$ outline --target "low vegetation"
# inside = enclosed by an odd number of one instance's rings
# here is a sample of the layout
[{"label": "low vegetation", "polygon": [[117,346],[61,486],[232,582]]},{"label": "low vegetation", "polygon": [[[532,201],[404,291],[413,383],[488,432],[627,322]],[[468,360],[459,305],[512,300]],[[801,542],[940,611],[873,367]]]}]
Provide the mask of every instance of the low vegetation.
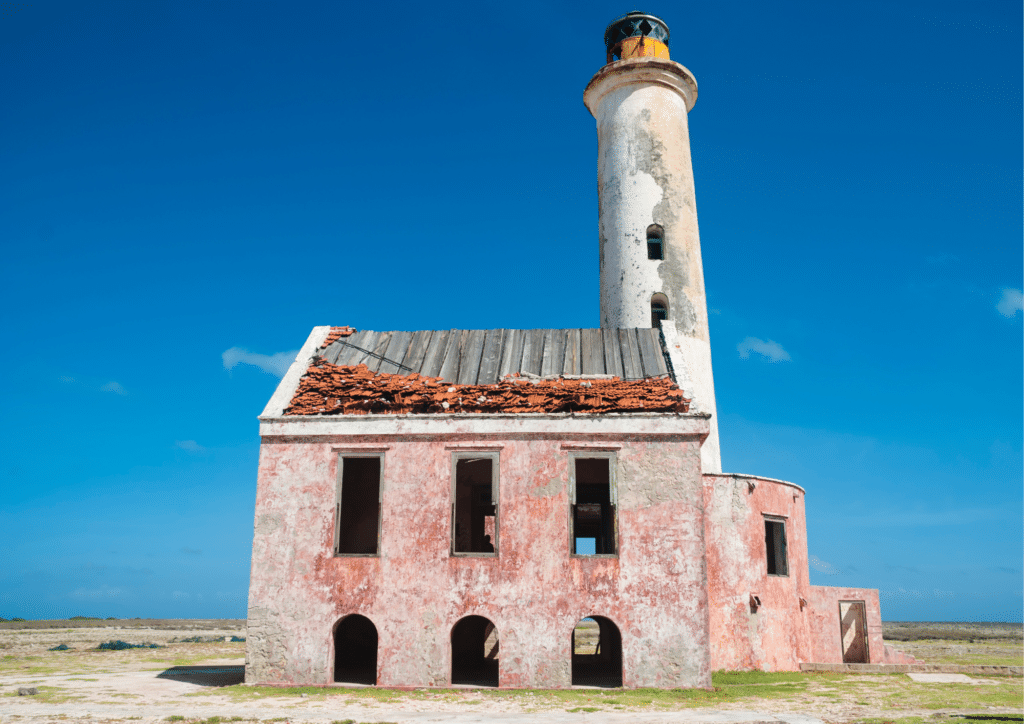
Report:
[{"label": "low vegetation", "polygon": [[[335,720],[349,724],[389,718],[388,711],[398,709],[431,712],[520,712],[567,711],[598,722],[602,712],[665,712],[705,707],[726,710],[765,710],[808,715],[839,724],[977,724],[1024,723],[1021,714],[1024,686],[1021,677],[978,675],[970,683],[934,684],[916,682],[901,674],[853,674],[829,672],[714,672],[710,689],[580,689],[558,690],[441,689],[398,690],[382,688],[223,686],[240,680],[245,651],[244,622],[179,622],[176,628],[167,621],[147,627],[130,620],[109,621],[82,617],[55,622],[4,623],[0,628],[0,667],[0,692],[7,707],[14,706],[17,686],[37,687],[40,693],[31,700],[40,703],[102,704],[124,708],[123,722],[140,713],[130,707],[153,703],[150,689],[135,689],[136,683],[168,678],[188,682],[173,671],[174,667],[223,667],[217,685],[207,681],[183,694],[169,688],[161,694],[161,705],[182,713],[162,720],[209,724],[233,721],[256,721],[236,716],[251,711],[257,702],[263,722],[296,720],[279,715],[299,711],[307,704],[340,709],[335,716],[366,710],[368,716]],[[901,624],[903,639],[890,638],[898,647],[928,662],[1021,664],[1022,646],[1012,627],[980,627],[973,640],[960,634],[931,639],[931,631],[957,631],[944,624]],[[580,648],[591,646],[584,623],[576,643]],[[130,642],[127,647],[97,648],[98,643]],[[198,709],[207,717],[186,716]],[[136,676],[149,671],[152,678]]]}]

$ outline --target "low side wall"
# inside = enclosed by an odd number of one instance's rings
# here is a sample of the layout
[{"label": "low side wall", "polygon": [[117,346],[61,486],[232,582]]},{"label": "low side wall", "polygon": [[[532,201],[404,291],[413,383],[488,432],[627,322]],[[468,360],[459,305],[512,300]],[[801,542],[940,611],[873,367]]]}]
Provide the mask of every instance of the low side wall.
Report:
[{"label": "low side wall", "polygon": [[810,642],[807,661],[811,663],[841,664],[843,660],[839,610],[841,601],[863,601],[866,609],[869,664],[885,664],[885,646],[883,640],[878,589],[810,586],[809,603],[807,614],[808,634]]},{"label": "low side wall", "polygon": [[[806,607],[809,590],[804,491],[796,485],[757,476],[730,474],[704,474],[703,478],[705,502],[705,537],[708,565],[709,618],[712,669],[717,670],[758,669],[768,671],[797,671],[808,650]],[[786,520],[788,575],[768,575],[764,516]],[[760,601],[760,606],[751,606],[752,595]]]}]

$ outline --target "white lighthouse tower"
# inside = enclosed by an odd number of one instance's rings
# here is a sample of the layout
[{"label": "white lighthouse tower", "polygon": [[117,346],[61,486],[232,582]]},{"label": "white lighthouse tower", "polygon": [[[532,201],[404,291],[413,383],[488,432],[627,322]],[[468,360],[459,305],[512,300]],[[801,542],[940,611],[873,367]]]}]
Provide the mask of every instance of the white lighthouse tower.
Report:
[{"label": "white lighthouse tower", "polygon": [[667,24],[653,16],[635,11],[609,24],[605,36],[608,63],[592,78],[584,93],[584,102],[597,121],[601,307],[601,325],[608,328],[661,326],[681,387],[693,398],[690,409],[711,414],[711,432],[702,447],[702,465],[704,472],[721,472],[721,465],[708,320],[688,130],[687,115],[696,102],[697,86],[693,75],[684,66],[669,59]]}]

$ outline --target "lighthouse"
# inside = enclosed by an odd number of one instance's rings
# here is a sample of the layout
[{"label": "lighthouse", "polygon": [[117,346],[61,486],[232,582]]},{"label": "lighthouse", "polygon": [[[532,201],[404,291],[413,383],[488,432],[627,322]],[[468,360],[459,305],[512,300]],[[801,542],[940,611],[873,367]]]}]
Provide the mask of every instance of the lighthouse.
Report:
[{"label": "lighthouse", "polygon": [[697,83],[691,71],[669,57],[669,27],[658,17],[634,11],[610,23],[604,35],[608,62],[593,76],[584,93],[584,103],[596,119],[598,138],[598,170],[601,327],[606,328],[661,327],[679,385],[692,397],[691,410],[710,414],[710,432],[701,449],[702,466],[705,473],[721,473],[721,465],[707,308],[687,118],[697,99]]}]

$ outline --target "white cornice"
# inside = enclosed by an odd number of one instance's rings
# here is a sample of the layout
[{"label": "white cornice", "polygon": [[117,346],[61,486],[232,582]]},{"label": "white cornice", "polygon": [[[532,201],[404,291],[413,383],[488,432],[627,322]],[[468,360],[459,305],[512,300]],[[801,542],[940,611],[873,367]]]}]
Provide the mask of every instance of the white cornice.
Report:
[{"label": "white cornice", "polygon": [[571,438],[578,435],[597,435],[619,437],[668,437],[691,436],[703,440],[709,432],[709,415],[698,413],[644,413],[588,415],[565,413],[561,414],[441,414],[301,416],[260,416],[260,434],[264,439],[277,437],[438,436],[453,437],[486,435],[491,437],[529,435]]},{"label": "white cornice", "polygon": [[608,93],[624,85],[641,84],[650,84],[659,85],[676,91],[684,100],[687,111],[692,110],[697,98],[697,83],[692,73],[682,65],[674,61],[651,57],[643,57],[617,61],[604,66],[593,77],[584,91],[584,103],[595,117],[601,101]]}]

